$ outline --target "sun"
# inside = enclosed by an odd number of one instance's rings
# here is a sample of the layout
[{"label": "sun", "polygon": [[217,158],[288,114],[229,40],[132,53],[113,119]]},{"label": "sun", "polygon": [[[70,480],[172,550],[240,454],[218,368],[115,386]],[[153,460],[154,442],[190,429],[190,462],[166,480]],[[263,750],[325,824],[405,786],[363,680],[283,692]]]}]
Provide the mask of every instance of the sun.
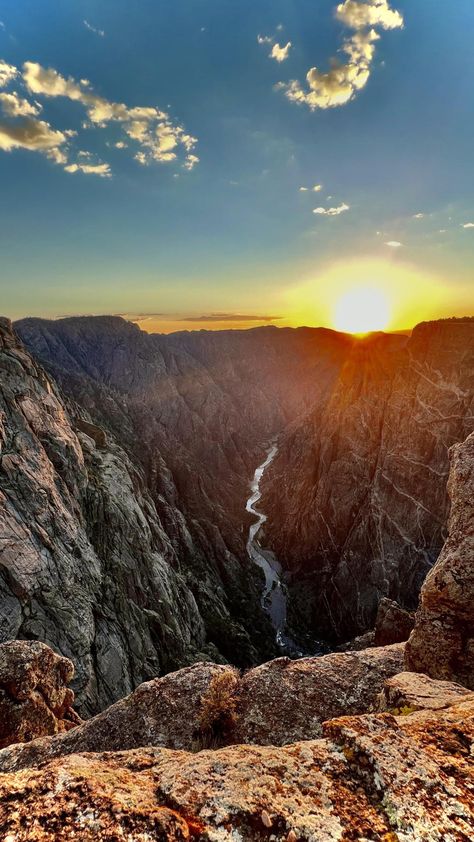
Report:
[{"label": "sun", "polygon": [[336,303],[334,317],[334,325],[338,330],[351,333],[362,334],[385,329],[390,321],[390,306],[388,297],[382,290],[370,287],[365,288],[353,288],[342,295]]}]

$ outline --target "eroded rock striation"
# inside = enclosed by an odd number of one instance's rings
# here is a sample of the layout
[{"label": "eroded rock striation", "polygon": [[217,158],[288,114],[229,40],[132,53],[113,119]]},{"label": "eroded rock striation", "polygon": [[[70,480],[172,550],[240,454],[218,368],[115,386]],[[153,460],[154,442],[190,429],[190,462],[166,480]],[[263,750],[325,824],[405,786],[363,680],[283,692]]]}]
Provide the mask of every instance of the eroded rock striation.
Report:
[{"label": "eroded rock striation", "polygon": [[451,470],[448,487],[452,503],[449,524],[449,535],[438,561],[428,576],[422,588],[420,606],[416,616],[416,625],[407,646],[406,662],[409,669],[428,673],[433,678],[453,680],[474,690],[474,434],[461,444],[454,446],[451,452]]}]

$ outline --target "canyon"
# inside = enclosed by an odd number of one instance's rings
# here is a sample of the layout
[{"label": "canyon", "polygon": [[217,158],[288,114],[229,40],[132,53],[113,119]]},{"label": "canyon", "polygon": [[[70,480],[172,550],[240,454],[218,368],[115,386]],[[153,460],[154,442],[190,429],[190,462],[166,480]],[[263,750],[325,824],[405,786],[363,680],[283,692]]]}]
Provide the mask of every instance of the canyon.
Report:
[{"label": "canyon", "polygon": [[[7,842],[54,842],[59,839],[97,840],[235,842],[346,842],[371,839],[377,842],[470,842],[474,832],[474,781],[472,755],[474,740],[474,677],[472,655],[474,627],[474,438],[473,434],[451,451],[449,535],[440,557],[426,581],[410,642],[297,660],[282,657],[243,673],[230,666],[202,662],[141,685],[135,692],[83,723],[76,714],[71,683],[73,664],[41,642],[16,641],[0,644],[0,831]],[[439,635],[438,647],[433,651],[433,630]]]},{"label": "canyon", "polygon": [[[462,319],[422,324],[410,336],[377,334],[361,339],[322,329],[265,329],[149,335],[118,317],[80,317],[50,321],[34,319],[0,323],[2,543],[0,557],[0,639],[42,640],[74,662],[76,705],[81,715],[95,714],[145,681],[205,659],[246,669],[283,653],[313,655],[334,649],[373,628],[380,601],[386,597],[413,611],[422,583],[441,551],[447,530],[449,448],[474,430],[474,320]],[[268,611],[261,608],[266,579],[248,552],[249,532],[256,517],[246,509],[253,476],[275,440],[279,449],[261,477],[257,510],[265,516],[254,539],[267,559],[270,551],[285,595],[286,629],[276,628]]]}]

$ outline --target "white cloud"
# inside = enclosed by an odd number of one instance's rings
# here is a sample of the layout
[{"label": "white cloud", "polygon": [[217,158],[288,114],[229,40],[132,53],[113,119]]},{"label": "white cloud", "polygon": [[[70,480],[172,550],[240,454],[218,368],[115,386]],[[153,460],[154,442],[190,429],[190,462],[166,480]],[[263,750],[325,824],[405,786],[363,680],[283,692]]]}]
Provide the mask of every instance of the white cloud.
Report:
[{"label": "white cloud", "polygon": [[0,149],[6,151],[21,148],[33,151],[37,151],[45,153],[64,144],[66,140],[65,134],[59,131],[54,130],[47,122],[28,117],[17,123],[6,123],[0,120]]},{"label": "white cloud", "polygon": [[105,31],[97,28],[92,25],[85,19],[83,21],[84,26],[85,26],[88,30],[101,37],[105,37]]},{"label": "white cloud", "polygon": [[324,109],[345,105],[368,83],[375,54],[375,46],[380,37],[375,27],[386,29],[399,28],[403,26],[403,16],[389,7],[387,0],[370,0],[366,3],[359,0],[347,0],[336,7],[336,17],[355,32],[344,41],[341,49],[347,58],[346,63],[333,62],[330,70],[324,73],[314,67],[307,72],[306,85],[297,80],[278,84],[277,88],[282,90],[290,101],[307,105],[312,111],[319,108]]},{"label": "white cloud", "polygon": [[465,229],[470,229],[474,228],[474,223],[472,222],[468,222],[470,223],[466,223],[461,226]]},{"label": "white cloud", "polygon": [[345,0],[345,2],[338,4],[336,11],[336,17],[347,26],[357,30],[365,27],[380,26],[384,29],[393,29],[403,27],[403,16],[397,11],[391,9],[387,0],[367,0],[367,2],[360,2],[360,0]]},{"label": "white cloud", "polygon": [[312,189],[314,193],[315,192],[319,192],[322,190],[323,186],[322,184],[316,184],[318,185],[314,185]]},{"label": "white cloud", "polygon": [[320,207],[314,209],[313,212],[314,214],[328,216],[337,216],[349,210],[350,206],[345,203],[341,203],[339,206],[335,207],[328,208]]},{"label": "white cloud", "polygon": [[39,114],[42,109],[40,104],[36,103],[31,103],[27,100],[19,97],[17,93],[13,92],[14,93],[0,93],[0,108],[6,116],[12,117],[35,116]]},{"label": "white cloud", "polygon": [[17,76],[18,72],[16,67],[7,63],[3,60],[0,59],[0,87],[5,87]]},{"label": "white cloud", "polygon": [[0,20],[0,29],[5,30],[6,28],[4,22]]},{"label": "white cloud", "polygon": [[292,44],[290,41],[283,47],[276,43],[274,44],[270,54],[270,57],[281,63],[285,61],[289,57],[289,53],[292,46]]},{"label": "white cloud", "polygon": [[309,188],[303,186],[299,188],[299,191],[302,192],[308,192]]},{"label": "white cloud", "polygon": [[69,173],[75,173],[80,172],[87,174],[97,175],[100,177],[111,177],[111,172],[109,164],[106,163],[92,164],[72,163],[64,167],[65,171]]},{"label": "white cloud", "polygon": [[[95,93],[87,79],[77,81],[71,77],[65,78],[54,69],[47,69],[35,62],[26,62],[23,66],[23,80],[31,93],[48,97],[64,97],[79,103],[85,108],[91,126],[102,128],[112,121],[120,123],[126,135],[138,144],[139,148],[134,157],[141,163],[147,164],[153,161],[162,162],[169,162],[177,160],[180,154],[183,159],[183,166],[190,170],[197,162],[197,158],[193,151],[197,142],[196,138],[186,133],[182,126],[172,121],[168,114],[153,106],[129,107],[123,103],[110,101]],[[87,122],[84,127],[91,128]]]},{"label": "white cloud", "polygon": [[419,220],[419,219],[423,219],[425,216],[425,214],[423,213],[417,213],[413,215],[413,218]]},{"label": "white cloud", "polygon": [[401,242],[397,241],[389,241],[384,244],[387,246],[393,248],[398,248],[402,247],[403,244]]},{"label": "white cloud", "polygon": [[274,38],[270,36],[265,36],[259,35],[258,34],[257,39],[258,44],[262,45],[266,44],[270,45],[274,43]]}]

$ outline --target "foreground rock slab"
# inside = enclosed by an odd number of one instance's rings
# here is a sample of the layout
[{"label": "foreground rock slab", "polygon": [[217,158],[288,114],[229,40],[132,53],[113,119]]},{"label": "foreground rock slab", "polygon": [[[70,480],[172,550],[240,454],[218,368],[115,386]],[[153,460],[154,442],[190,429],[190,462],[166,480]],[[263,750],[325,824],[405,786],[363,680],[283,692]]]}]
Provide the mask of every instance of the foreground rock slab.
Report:
[{"label": "foreground rock slab", "polygon": [[381,711],[402,712],[409,713],[420,710],[440,710],[469,699],[474,700],[474,693],[459,685],[452,682],[434,680],[422,674],[403,672],[387,680],[380,698],[379,707]]},{"label": "foreground rock slab", "polygon": [[325,738],[282,747],[238,745],[194,754],[150,747],[120,753],[78,754],[52,760],[37,768],[0,776],[0,837],[7,842],[50,842],[67,839],[148,842],[155,840],[201,840],[205,842],[341,842],[372,840],[376,842],[471,842],[474,837],[474,768],[469,750],[474,738],[474,702],[470,700],[442,711],[425,711],[397,719],[389,714],[346,717],[325,723]]},{"label": "foreground rock slab", "polygon": [[0,749],[14,743],[27,741],[46,735],[67,731],[82,722],[72,708],[74,697],[72,690],[67,686],[73,677],[74,671],[72,662],[58,655],[44,643],[19,640],[0,645]]},{"label": "foreground rock slab", "polygon": [[262,665],[244,675],[239,686],[239,716],[236,727],[235,738],[236,742],[279,745],[320,737],[322,721],[348,714],[360,714],[376,709],[378,697],[387,679],[404,669],[404,647],[402,643],[387,647],[368,649],[357,652],[333,653],[320,658],[307,658],[296,661],[281,658]]},{"label": "foreground rock slab", "polygon": [[[404,654],[403,645],[343,654],[336,653],[320,658],[309,658],[294,662],[283,657],[248,672],[242,677],[231,667],[207,663],[200,663],[143,684],[133,693],[68,733],[12,747],[0,752],[0,771],[12,771],[60,756],[89,751],[115,751],[153,745],[176,749],[193,750],[233,743],[253,743],[261,745],[283,745],[320,736],[322,722],[333,717],[375,710],[385,680],[403,670]],[[205,710],[208,690],[216,689],[215,711]],[[220,724],[223,718],[233,722],[223,734]]]}]

